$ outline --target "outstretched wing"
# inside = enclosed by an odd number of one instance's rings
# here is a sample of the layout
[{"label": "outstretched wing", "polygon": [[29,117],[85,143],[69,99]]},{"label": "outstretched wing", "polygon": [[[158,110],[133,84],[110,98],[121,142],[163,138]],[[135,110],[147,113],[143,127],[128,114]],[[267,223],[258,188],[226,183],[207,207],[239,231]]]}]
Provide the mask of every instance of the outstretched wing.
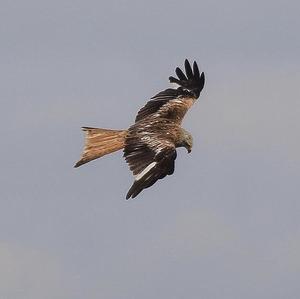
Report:
[{"label": "outstretched wing", "polygon": [[125,142],[124,155],[125,159],[134,175],[135,179],[133,184],[127,194],[126,199],[133,198],[137,196],[142,190],[151,186],[159,179],[163,178],[167,175],[173,174],[175,165],[174,161],[175,161],[177,153],[174,144],[168,140],[158,139],[157,136],[146,135],[143,137],[135,135],[133,131],[132,137],[130,133]]},{"label": "outstretched wing", "polygon": [[147,103],[138,113],[135,121],[137,122],[151,115],[159,117],[171,119],[175,122],[180,124],[185,114],[199,96],[202,89],[204,85],[205,79],[204,72],[200,73],[196,62],[194,60],[193,66],[193,70],[188,60],[186,58],[185,63],[185,70],[186,74],[178,67],[176,68],[176,72],[178,79],[174,77],[169,77],[170,82],[178,84],[180,86],[176,89],[167,89],[159,93],[153,97]]}]

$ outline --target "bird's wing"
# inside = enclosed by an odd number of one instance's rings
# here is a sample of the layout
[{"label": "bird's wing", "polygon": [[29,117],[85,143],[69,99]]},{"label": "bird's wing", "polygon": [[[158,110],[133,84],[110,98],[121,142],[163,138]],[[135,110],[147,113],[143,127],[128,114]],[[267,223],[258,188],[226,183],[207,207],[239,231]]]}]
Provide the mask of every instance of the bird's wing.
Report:
[{"label": "bird's wing", "polygon": [[168,140],[159,138],[155,135],[146,135],[142,137],[133,133],[131,137],[130,132],[125,142],[124,153],[125,159],[134,175],[135,179],[133,184],[127,194],[126,199],[133,198],[137,196],[142,190],[151,186],[159,179],[163,178],[167,175],[173,174],[174,170],[176,155],[177,155],[174,143]]},{"label": "bird's wing", "polygon": [[199,96],[202,89],[204,85],[205,79],[204,72],[200,73],[196,62],[194,60],[193,66],[193,70],[188,60],[185,60],[185,68],[186,76],[183,72],[179,67],[176,68],[176,72],[178,79],[171,76],[169,79],[171,83],[175,83],[181,86],[176,89],[167,89],[159,93],[153,97],[147,103],[138,113],[135,121],[137,122],[151,115],[155,115],[156,117],[167,118],[173,120],[174,122],[181,123],[184,116],[187,111],[192,105]]}]

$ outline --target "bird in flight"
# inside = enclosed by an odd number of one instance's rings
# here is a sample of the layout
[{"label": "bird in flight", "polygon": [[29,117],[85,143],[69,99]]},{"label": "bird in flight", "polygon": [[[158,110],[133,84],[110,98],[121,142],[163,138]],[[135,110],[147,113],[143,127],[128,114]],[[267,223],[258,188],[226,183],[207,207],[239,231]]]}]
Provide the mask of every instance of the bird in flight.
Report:
[{"label": "bird in flight", "polygon": [[169,81],[178,85],[179,87],[175,89],[169,88],[158,93],[149,100],[144,107],[140,109],[135,119],[135,123],[126,130],[114,130],[98,128],[84,127],[82,128],[85,133],[85,146],[80,160],[76,163],[74,167],[78,167],[90,161],[119,150],[123,149],[124,157],[134,175],[134,182],[127,194],[126,199],[135,198],[142,190],[151,186],[158,180],[173,174],[177,154],[176,147],[185,147],[190,154],[193,141],[191,134],[181,127],[182,120],[188,110],[193,104],[199,96],[204,86],[205,78],[204,73],[200,73],[196,62],[194,60],[193,67],[186,58],[185,63],[185,74],[178,66],[175,70],[177,77],[169,76]]}]

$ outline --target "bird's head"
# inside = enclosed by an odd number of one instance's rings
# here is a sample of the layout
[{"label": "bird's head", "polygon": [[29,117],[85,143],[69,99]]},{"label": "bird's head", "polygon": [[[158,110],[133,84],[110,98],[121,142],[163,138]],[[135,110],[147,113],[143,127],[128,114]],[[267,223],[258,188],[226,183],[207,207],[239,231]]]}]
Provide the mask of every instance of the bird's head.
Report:
[{"label": "bird's head", "polygon": [[192,149],[193,143],[193,139],[191,134],[187,131],[183,129],[181,129],[180,140],[178,147],[185,147],[187,149],[188,153],[190,153]]}]

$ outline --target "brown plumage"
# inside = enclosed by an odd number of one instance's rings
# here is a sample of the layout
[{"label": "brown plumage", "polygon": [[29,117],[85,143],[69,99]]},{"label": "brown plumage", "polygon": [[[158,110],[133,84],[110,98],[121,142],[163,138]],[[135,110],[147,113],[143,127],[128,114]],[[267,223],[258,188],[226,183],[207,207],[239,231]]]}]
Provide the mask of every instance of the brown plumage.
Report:
[{"label": "brown plumage", "polygon": [[90,161],[101,157],[105,155],[116,151],[124,148],[125,139],[126,133],[127,135],[127,130],[113,130],[96,128],[84,127],[81,129],[86,133],[84,149],[80,160],[76,163],[74,167],[78,167]]},{"label": "brown plumage", "polygon": [[192,135],[181,127],[183,117],[199,96],[205,82],[204,73],[200,74],[196,61],[193,65],[193,70],[188,60],[185,60],[185,75],[180,68],[176,67],[176,72],[178,79],[173,77],[169,77],[170,83],[175,83],[180,86],[176,89],[167,89],[152,97],[138,113],[134,124],[127,130],[112,130],[84,127],[83,129],[86,133],[85,146],[80,160],[76,163],[75,168],[90,161],[124,148],[124,156],[127,163],[135,178],[134,182],[127,194],[126,199],[133,198],[137,196],[142,190],[151,186],[159,179],[163,179],[166,175],[170,175],[174,173],[175,160],[177,155],[176,150],[177,147],[185,147],[190,153],[192,146]]}]

